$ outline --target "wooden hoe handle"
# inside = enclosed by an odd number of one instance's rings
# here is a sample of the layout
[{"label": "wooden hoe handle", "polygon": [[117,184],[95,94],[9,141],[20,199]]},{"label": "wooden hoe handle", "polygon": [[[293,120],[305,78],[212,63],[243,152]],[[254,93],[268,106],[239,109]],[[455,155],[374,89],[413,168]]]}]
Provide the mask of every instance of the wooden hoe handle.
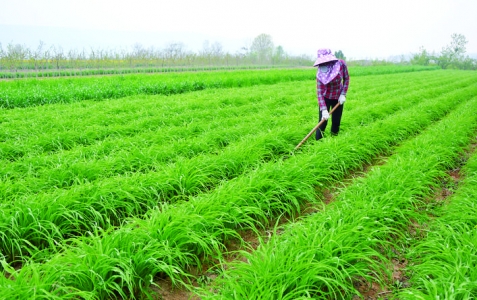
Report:
[{"label": "wooden hoe handle", "polygon": [[[305,137],[294,149],[295,150],[296,150],[312,135],[322,124],[325,120],[323,118]],[[330,116],[336,110],[340,104],[339,101],[332,109],[329,113]]]}]

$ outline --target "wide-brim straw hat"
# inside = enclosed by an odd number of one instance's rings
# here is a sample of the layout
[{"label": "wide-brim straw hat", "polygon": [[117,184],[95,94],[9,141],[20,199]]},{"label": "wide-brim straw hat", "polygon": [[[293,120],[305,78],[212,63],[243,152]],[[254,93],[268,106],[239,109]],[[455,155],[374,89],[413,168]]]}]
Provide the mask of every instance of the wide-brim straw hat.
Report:
[{"label": "wide-brim straw hat", "polygon": [[315,67],[321,64],[332,61],[336,61],[338,60],[335,56],[331,51],[330,49],[319,49],[317,52],[317,58],[313,66]]}]

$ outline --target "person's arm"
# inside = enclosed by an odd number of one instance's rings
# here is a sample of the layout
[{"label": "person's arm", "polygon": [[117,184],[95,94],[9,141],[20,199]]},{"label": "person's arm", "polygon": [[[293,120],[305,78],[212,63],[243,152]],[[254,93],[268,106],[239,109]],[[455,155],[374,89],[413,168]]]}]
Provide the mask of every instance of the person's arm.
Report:
[{"label": "person's arm", "polygon": [[343,82],[343,87],[341,91],[341,95],[345,95],[346,96],[349,86],[349,76],[348,69],[346,64],[342,59],[341,63]]}]

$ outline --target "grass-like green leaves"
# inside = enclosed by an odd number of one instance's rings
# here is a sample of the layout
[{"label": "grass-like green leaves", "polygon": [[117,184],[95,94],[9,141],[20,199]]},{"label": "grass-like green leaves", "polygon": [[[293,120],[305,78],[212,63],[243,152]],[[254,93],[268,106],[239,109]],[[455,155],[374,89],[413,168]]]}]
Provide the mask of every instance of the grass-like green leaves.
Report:
[{"label": "grass-like green leaves", "polygon": [[[7,108],[24,107],[56,103],[70,103],[85,100],[96,100],[113,99],[142,94],[151,95],[171,95],[207,89],[241,87],[272,84],[289,81],[303,81],[315,79],[315,68],[298,69],[244,70],[207,72],[180,72],[148,74],[131,74],[110,76],[42,79],[31,78],[9,81],[0,81],[0,108]],[[357,76],[377,74],[403,73],[437,69],[435,67],[413,66],[380,66],[378,67],[350,67],[351,76]]]},{"label": "grass-like green leaves", "polygon": [[477,155],[474,153],[465,166],[462,172],[464,178],[455,194],[448,199],[449,204],[439,207],[436,211],[436,216],[431,223],[427,231],[425,238],[416,242],[409,252],[408,259],[414,262],[407,270],[411,275],[411,288],[403,289],[399,295],[400,299],[434,299],[438,298],[453,299],[471,299],[477,295],[477,185]]},{"label": "grass-like green leaves", "polygon": [[[194,146],[186,139],[188,132],[182,136],[176,133],[178,139],[184,138],[183,149],[168,157],[159,156],[154,152],[170,148],[152,135],[149,126],[135,128],[138,133],[131,137],[119,134],[115,141],[126,149],[119,147],[111,149],[112,141],[105,143],[108,148],[104,149],[103,145],[86,147],[82,145],[71,150],[34,157],[34,152],[25,158],[10,163],[3,171],[7,180],[1,184],[4,199],[12,200],[2,205],[4,215],[0,222],[0,227],[4,229],[3,244],[4,254],[10,262],[25,254],[31,255],[44,248],[48,249],[65,239],[99,227],[105,229],[113,225],[118,225],[125,217],[141,215],[160,202],[174,202],[211,189],[222,181],[231,179],[256,165],[288,152],[291,141],[300,135],[300,119],[295,116],[301,113],[303,105],[299,92],[306,90],[306,85],[291,87],[297,84],[283,84],[279,87],[287,90],[277,94],[276,88],[260,88],[260,96],[249,96],[248,89],[253,92],[259,88],[252,88],[221,94],[222,98],[217,98],[217,92],[205,92],[175,99],[164,99],[172,112],[185,108],[185,104],[174,106],[174,101],[187,100],[192,112],[192,117],[184,113],[173,122],[170,118],[163,119],[172,125],[163,127],[167,130],[195,117],[199,126],[209,128],[201,134],[205,148],[203,153],[186,155]],[[401,98],[390,101],[377,97],[368,101],[375,104],[366,119],[359,121],[362,109],[349,109],[349,116],[354,122],[350,126],[368,123],[384,116],[400,107]],[[212,114],[206,108],[212,106],[219,108],[229,98],[235,100],[215,112],[216,119],[232,134],[219,135],[223,130],[213,130],[207,122]],[[136,143],[144,143],[149,135],[151,146],[145,149],[150,155],[133,156]],[[127,111],[120,103],[103,103],[108,110]],[[152,104],[142,123],[151,123],[148,118],[156,118]],[[239,128],[235,122],[240,119],[252,122]],[[175,139],[171,129],[164,137]],[[433,92],[446,91],[446,84]],[[354,163],[358,167],[364,162],[358,158]],[[203,97],[215,96],[205,103]],[[65,111],[68,107],[58,106],[59,111]],[[166,161],[150,160],[155,156]],[[231,140],[222,146],[220,141]],[[25,174],[21,171],[34,169]],[[86,106],[83,115],[89,112]],[[101,118],[94,122],[103,123]],[[380,92],[381,98],[387,94]],[[411,92],[405,97],[413,97]],[[137,99],[135,103],[145,103]],[[142,130],[149,134],[143,136]],[[74,114],[83,114],[75,110]],[[248,112],[251,116],[242,116]],[[257,128],[264,130],[257,133]],[[296,105],[293,99],[299,100]],[[90,162],[85,157],[91,157]],[[218,139],[218,143],[212,141]]]},{"label": "grass-like green leaves", "polygon": [[27,79],[15,81],[8,81],[0,82],[0,108],[6,108],[24,107],[56,103],[70,103],[85,100],[96,100],[113,99],[142,94],[151,95],[171,95],[207,89],[239,87],[272,84],[285,81],[291,81],[310,80],[314,78],[314,68],[305,70],[301,69],[259,70],[235,71],[168,73],[145,75],[132,74],[117,76],[94,77],[62,78],[46,80],[42,79]]},{"label": "grass-like green leaves", "polygon": [[[360,170],[380,156],[393,154],[384,166],[375,168],[364,180],[357,180],[340,194],[337,201],[303,221],[291,226],[247,256],[249,264],[238,264],[219,281],[218,289],[208,297],[295,299],[307,297],[349,297],[359,292],[352,282],[387,279],[387,247],[406,238],[403,228],[421,218],[416,208],[459,154],[475,128],[475,77],[472,73],[431,71],[416,73],[356,76],[346,106],[340,136],[315,142],[311,140],[293,155],[287,155],[317,121],[313,80],[275,83],[274,72],[257,86],[196,92],[172,96],[144,96],[106,101],[59,104],[1,111],[1,121],[6,130],[1,134],[2,164],[0,190],[0,244],[3,274],[0,278],[0,287],[7,297],[68,298],[130,298],[146,294],[157,279],[167,277],[176,285],[192,289],[189,281],[197,270],[222,260],[229,241],[241,242],[241,230],[257,231],[281,215],[294,215],[307,202],[317,203],[324,188],[336,184],[349,174]],[[451,140],[440,134],[444,130],[454,133]],[[29,126],[38,126],[34,135],[27,132]]]},{"label": "grass-like green leaves", "polygon": [[[423,200],[433,192],[432,188],[438,185],[439,179],[445,175],[444,170],[451,168],[457,161],[459,154],[472,140],[477,128],[477,98],[473,97],[460,105],[445,118],[395,150],[385,165],[375,167],[365,177],[357,179],[337,196],[336,202],[325,209],[288,228],[281,235],[277,235],[252,254],[244,252],[247,262],[239,262],[231,266],[214,286],[205,288],[205,298],[218,299],[242,299],[247,296],[256,299],[296,299],[300,297],[323,298],[348,298],[361,293],[353,285],[359,280],[390,282],[390,273],[386,270],[391,263],[383,254],[383,248],[398,249],[407,239],[406,229],[414,223],[427,221],[427,216],[419,210]],[[472,267],[475,260],[474,242],[475,234],[467,232],[461,240],[448,235],[448,239],[437,243],[433,240],[416,249],[416,254],[424,256],[430,263],[417,268],[426,273],[420,274],[417,279],[423,281],[432,292],[440,283],[424,279],[437,277],[444,281],[450,270],[455,269],[451,274],[461,279],[458,292],[452,290],[456,282],[450,282],[448,291],[436,290],[432,296],[445,295],[471,295],[475,289],[471,279],[476,276]],[[455,132],[451,140],[440,133],[444,130]],[[463,255],[454,251],[457,244],[466,250]],[[445,257],[459,255],[459,259],[450,261]],[[435,263],[439,259],[447,263],[446,267]],[[349,143],[353,138],[346,137]],[[393,128],[399,129],[397,123]],[[425,267],[438,271],[433,272]]]}]

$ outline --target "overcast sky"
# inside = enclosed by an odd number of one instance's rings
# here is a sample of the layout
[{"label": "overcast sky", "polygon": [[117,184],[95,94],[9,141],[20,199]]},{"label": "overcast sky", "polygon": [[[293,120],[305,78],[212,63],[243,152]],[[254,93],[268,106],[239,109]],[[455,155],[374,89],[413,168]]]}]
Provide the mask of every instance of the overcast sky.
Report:
[{"label": "overcast sky", "polygon": [[248,44],[258,35],[264,33],[271,35],[275,46],[281,45],[287,53],[295,55],[305,54],[314,57],[318,48],[329,48],[333,51],[341,50],[348,59],[385,58],[418,52],[421,46],[430,51],[440,52],[442,47],[449,44],[453,33],[463,34],[467,40],[467,54],[477,54],[477,0],[350,0],[330,1],[314,0],[274,1],[264,0],[129,0],[0,0],[0,42],[4,49],[8,43],[22,44],[34,50],[42,40],[47,46],[58,45],[65,49],[129,49],[135,42],[147,47],[163,48],[173,42],[182,42],[188,50],[197,52],[202,49],[204,41],[221,43],[224,49],[233,54]]}]

